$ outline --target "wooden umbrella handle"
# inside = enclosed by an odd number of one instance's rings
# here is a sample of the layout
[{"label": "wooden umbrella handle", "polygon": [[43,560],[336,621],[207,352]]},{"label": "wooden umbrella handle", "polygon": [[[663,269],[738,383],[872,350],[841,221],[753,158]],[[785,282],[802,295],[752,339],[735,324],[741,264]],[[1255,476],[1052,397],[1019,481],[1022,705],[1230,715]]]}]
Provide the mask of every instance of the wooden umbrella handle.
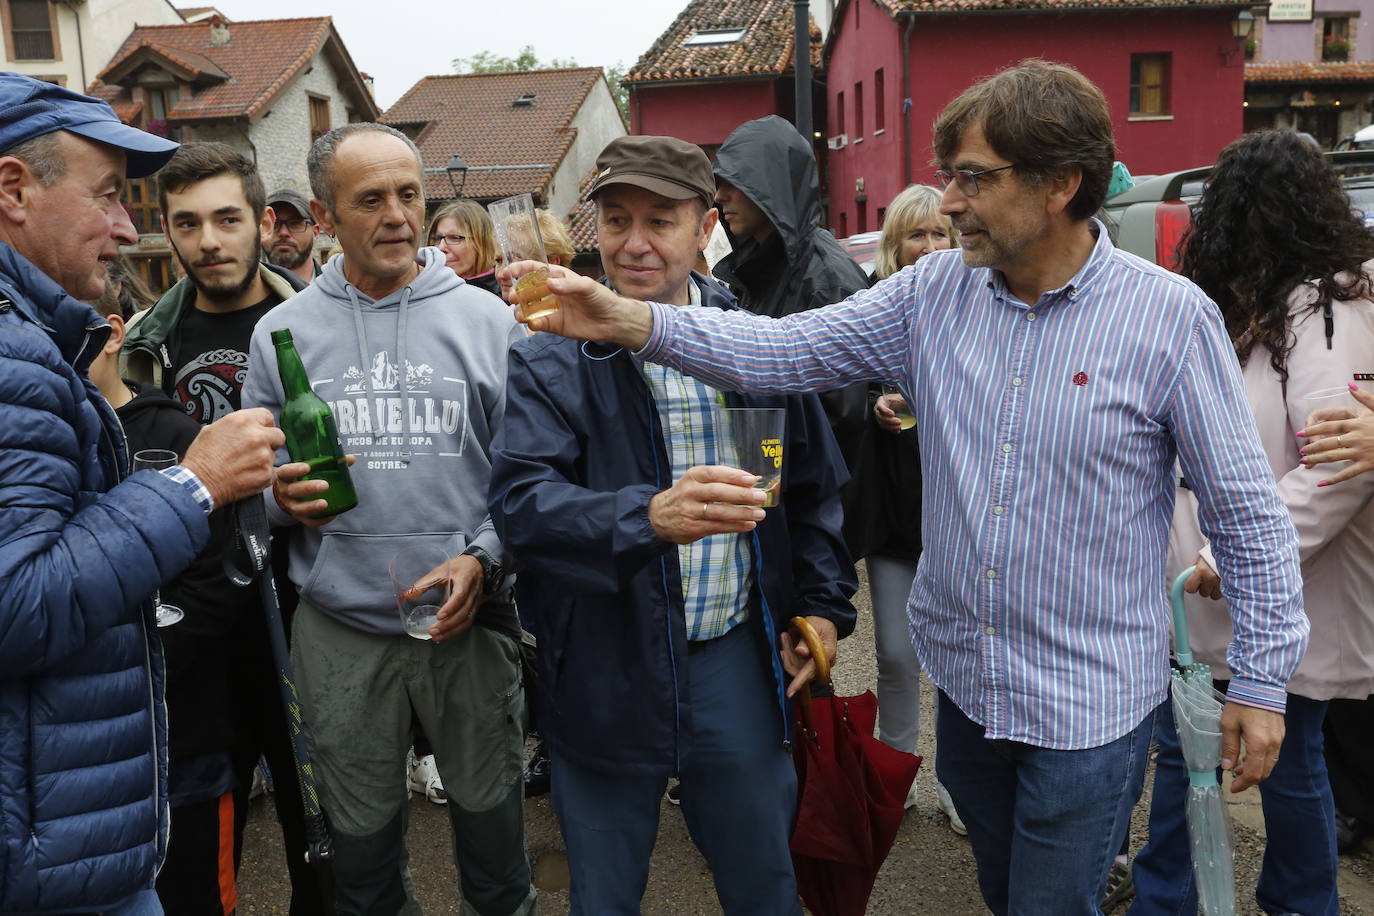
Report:
[{"label": "wooden umbrella handle", "polygon": [[811,711],[811,685],[827,686],[830,682],[830,669],[829,660],[819,635],[808,621],[804,617],[798,616],[791,619],[790,626],[807,645],[816,664],[816,673],[812,681],[804,686],[796,695],[802,732],[809,739],[815,742],[816,736]]},{"label": "wooden umbrella handle", "polygon": [[816,664],[816,672],[812,682],[819,686],[828,686],[831,682],[830,662],[819,634],[804,617],[798,616],[791,619],[790,625],[800,636],[807,645]]}]

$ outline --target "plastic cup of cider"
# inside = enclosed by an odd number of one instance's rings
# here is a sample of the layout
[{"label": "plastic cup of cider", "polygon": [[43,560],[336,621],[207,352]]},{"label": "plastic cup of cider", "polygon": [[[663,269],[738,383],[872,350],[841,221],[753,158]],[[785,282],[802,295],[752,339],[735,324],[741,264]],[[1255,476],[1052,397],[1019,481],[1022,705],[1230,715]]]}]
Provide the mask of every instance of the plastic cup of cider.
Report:
[{"label": "plastic cup of cider", "polygon": [[[526,193],[494,202],[488,205],[496,237],[504,262],[508,265],[521,260],[531,260],[547,264],[548,260],[540,232],[536,209],[530,194]],[[559,303],[548,287],[549,271],[544,267],[519,277],[515,283],[516,298],[526,320],[543,317],[558,311]]]},{"label": "plastic cup of cider", "polygon": [[764,490],[766,496],[763,507],[778,506],[783,463],[785,424],[785,408],[740,408],[716,407],[717,436],[723,463],[739,468],[759,478],[755,488]]}]

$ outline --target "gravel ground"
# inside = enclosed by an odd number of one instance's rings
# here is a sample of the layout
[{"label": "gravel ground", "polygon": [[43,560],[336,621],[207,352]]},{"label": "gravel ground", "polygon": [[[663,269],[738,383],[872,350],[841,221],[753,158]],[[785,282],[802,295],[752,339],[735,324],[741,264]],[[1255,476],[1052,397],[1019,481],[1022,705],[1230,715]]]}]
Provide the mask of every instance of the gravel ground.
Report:
[{"label": "gravel ground", "polygon": [[[908,916],[913,913],[952,916],[987,913],[976,886],[973,860],[967,840],[952,833],[934,801],[932,691],[928,682],[923,683],[920,751],[927,759],[918,776],[918,804],[908,812],[889,857],[880,873],[867,911],[874,916]],[[720,914],[707,865],[692,845],[679,810],[665,802],[642,912],[651,916],[716,916]],[[409,846],[412,873],[419,898],[427,914],[458,914],[457,876],[450,858],[448,820],[444,809],[416,796],[410,806]],[[259,798],[250,814],[242,869],[239,876],[240,914],[286,914],[290,894],[270,798]],[[568,913],[566,859],[551,805],[546,797],[526,801],[527,844],[541,896],[540,913]],[[1260,914],[1252,899],[1265,841],[1255,791],[1233,800],[1241,915]],[[866,588],[855,599],[860,613],[856,634],[841,643],[841,656],[835,670],[836,687],[842,695],[873,689],[876,680],[871,623]],[[1368,845],[1361,856],[1341,858],[1341,912],[1347,916],[1374,916],[1374,858]],[[1146,840],[1145,801],[1136,810],[1131,829],[1131,848],[1136,851]],[[1109,916],[1126,913],[1123,904]]]}]

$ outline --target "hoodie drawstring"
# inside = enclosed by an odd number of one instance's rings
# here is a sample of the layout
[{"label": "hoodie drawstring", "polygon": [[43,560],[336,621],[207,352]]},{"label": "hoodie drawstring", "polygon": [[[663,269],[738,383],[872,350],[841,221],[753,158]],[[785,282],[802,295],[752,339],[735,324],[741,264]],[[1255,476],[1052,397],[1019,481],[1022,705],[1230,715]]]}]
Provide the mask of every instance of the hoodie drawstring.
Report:
[{"label": "hoodie drawstring", "polygon": [[[404,442],[399,458],[408,464],[414,455],[407,427],[410,415],[409,376],[406,360],[407,313],[412,290],[408,284],[402,291],[398,309],[396,338],[397,368],[402,405],[402,424],[401,437]],[[347,282],[345,288],[353,308],[356,338],[359,346],[360,368],[364,375],[369,403],[375,406],[377,402],[375,392],[370,354],[371,350],[363,318],[362,309],[355,287]],[[379,429],[386,419],[379,412],[371,426],[370,434],[372,442],[376,443]]]},{"label": "hoodie drawstring", "polygon": [[[359,348],[360,368],[366,385],[368,402],[373,407],[377,404],[372,378],[370,351],[361,307],[355,287],[349,283],[345,283],[345,289],[353,308],[355,335]],[[370,425],[369,433],[372,442],[376,443],[378,430],[384,418],[378,415]]]},{"label": "hoodie drawstring", "polygon": [[[402,419],[403,427],[410,422],[409,372],[406,357],[407,323],[408,307],[412,291],[408,284],[402,291],[398,310],[397,325],[397,349],[398,371],[400,378],[400,388],[402,403]],[[408,464],[413,456],[409,431],[403,429],[403,437],[404,443],[400,457],[403,462]]]}]

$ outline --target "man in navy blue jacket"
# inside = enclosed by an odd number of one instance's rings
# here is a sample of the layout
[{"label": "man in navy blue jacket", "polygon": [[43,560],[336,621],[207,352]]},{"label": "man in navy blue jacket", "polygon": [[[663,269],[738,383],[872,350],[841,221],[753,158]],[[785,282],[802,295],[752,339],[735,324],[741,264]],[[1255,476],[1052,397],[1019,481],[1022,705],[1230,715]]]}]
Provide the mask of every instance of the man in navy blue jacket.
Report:
[{"label": "man in navy blue jacket", "polygon": [[13,73],[0,73],[0,681],[0,913],[101,913],[107,916],[144,916],[163,912],[152,889],[167,840],[166,743],[162,655],[149,598],[158,585],[186,567],[206,541],[210,509],[259,492],[271,482],[275,448],[284,440],[267,411],[244,411],[203,430],[176,468],[127,476],[128,456],[114,413],[85,373],[109,334],[109,324],[80,299],[96,299],[104,289],[107,263],[138,238],[119,198],[126,175],[146,176],[167,161],[177,145],[123,125],[106,103]]},{"label": "man in navy blue jacket", "polygon": [[[787,696],[811,675],[813,664],[783,631],[791,616],[809,617],[833,659],[837,638],[853,630],[854,571],[842,541],[839,490],[848,477],[825,415],[814,395],[756,397],[720,392],[665,367],[638,362],[621,349],[537,334],[511,350],[506,418],[494,441],[490,515],[518,565],[517,600],[535,622],[541,662],[540,727],[553,756],[553,802],[568,849],[573,914],[639,913],[666,779],[676,773],[689,831],[710,864],[725,913],[801,914],[787,843],[797,797]],[[690,307],[735,308],[733,297],[714,281],[691,271],[716,222],[710,161],[698,147],[669,137],[625,137],[612,142],[600,155],[591,195],[597,203],[598,241],[609,285],[627,295]],[[718,449],[714,410],[719,405],[786,408],[781,505],[764,510],[752,476],[729,465]]]}]

